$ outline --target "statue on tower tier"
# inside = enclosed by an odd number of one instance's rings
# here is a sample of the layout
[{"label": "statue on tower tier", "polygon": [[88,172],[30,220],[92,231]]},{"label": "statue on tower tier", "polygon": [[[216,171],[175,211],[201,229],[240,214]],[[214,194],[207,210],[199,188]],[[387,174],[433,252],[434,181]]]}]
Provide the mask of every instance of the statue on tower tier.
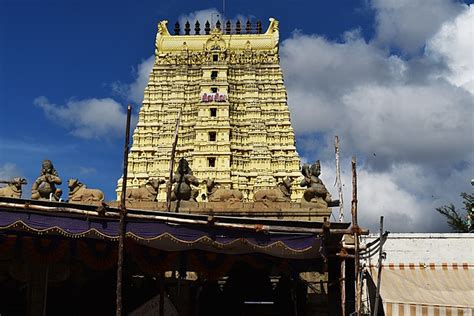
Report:
[{"label": "statue on tower tier", "polygon": [[272,189],[266,189],[257,191],[254,195],[254,201],[282,202],[291,202],[291,187],[293,180],[287,177],[282,182],[278,183],[276,187]]},{"label": "statue on tower tier", "polygon": [[221,188],[213,179],[208,179],[203,181],[206,185],[207,191],[207,198],[209,202],[235,202],[243,200],[243,195],[240,191],[233,189],[229,189]]},{"label": "statue on tower tier", "polygon": [[171,183],[175,183],[173,190],[171,193],[171,201],[182,200],[188,201],[192,199],[195,199],[197,191],[192,189],[190,185],[199,186],[199,181],[193,174],[188,162],[185,158],[181,158],[178,164],[178,168],[174,175]]},{"label": "statue on tower tier", "polygon": [[300,184],[301,187],[307,187],[303,195],[301,202],[302,205],[315,207],[318,208],[327,208],[328,204],[331,200],[331,196],[319,176],[321,173],[321,169],[320,162],[318,159],[314,164],[310,166],[306,163],[302,168],[302,173],[304,177]]},{"label": "statue on tower tier", "polygon": [[0,189],[0,197],[21,198],[22,192],[22,185],[28,184],[27,183],[26,179],[20,177],[16,177],[9,181],[0,181],[0,183],[6,183],[8,186],[1,188]]},{"label": "statue on tower tier", "polygon": [[40,199],[45,199],[50,200],[59,201],[62,193],[61,189],[56,188],[56,185],[60,185],[63,181],[59,178],[58,174],[50,160],[44,160],[42,164],[42,168],[40,176],[36,179],[32,186],[32,191],[31,198],[35,200]]}]

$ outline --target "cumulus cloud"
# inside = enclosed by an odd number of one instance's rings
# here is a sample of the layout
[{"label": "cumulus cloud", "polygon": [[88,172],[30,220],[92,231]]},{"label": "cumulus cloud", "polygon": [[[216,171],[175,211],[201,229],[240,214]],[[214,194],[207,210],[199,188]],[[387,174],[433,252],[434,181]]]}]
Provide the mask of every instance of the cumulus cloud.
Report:
[{"label": "cumulus cloud", "polygon": [[182,33],[186,22],[189,21],[191,28],[191,33],[194,34],[194,30],[195,22],[199,20],[202,35],[204,32],[204,27],[207,20],[213,26],[219,19],[222,24],[222,18],[220,12],[215,8],[210,8],[208,9],[200,10],[184,15],[182,15],[178,18],[181,28]]},{"label": "cumulus cloud", "polygon": [[2,165],[0,165],[0,180],[9,180],[15,177],[21,176],[22,174],[20,170],[18,168],[16,164],[12,163],[5,163]]},{"label": "cumulus cloud", "polygon": [[154,63],[154,56],[151,56],[146,59],[141,61],[136,68],[133,69],[133,74],[135,78],[134,82],[128,83],[123,83],[119,81],[112,83],[112,88],[113,92],[126,100],[134,103],[140,105],[143,100],[144,95],[144,91],[149,80],[150,74],[152,70]]},{"label": "cumulus cloud", "polygon": [[46,97],[42,96],[34,99],[34,104],[43,110],[47,118],[69,129],[71,134],[78,137],[87,139],[107,137],[122,137],[126,119],[126,113],[122,105],[110,98],[97,99],[97,98],[78,100],[70,100],[64,105],[58,105],[51,103]]},{"label": "cumulus cloud", "polygon": [[371,5],[375,12],[376,26],[376,34],[375,42],[380,45],[399,49],[408,54],[414,54],[421,50],[425,45],[427,40],[435,34],[443,23],[452,19],[465,9],[463,5],[456,1],[452,0],[372,0]]},{"label": "cumulus cloud", "polygon": [[[284,72],[293,124],[299,140],[297,146],[305,161],[314,161],[316,155],[328,165],[334,164],[332,141],[334,135],[340,135],[344,165],[347,171],[342,180],[349,185],[345,187],[345,198],[350,197],[350,155],[355,154],[359,159],[359,197],[362,223],[373,229],[377,228],[379,215],[385,215],[393,231],[433,231],[448,230],[444,219],[435,212],[433,208],[449,203],[459,203],[459,192],[472,190],[468,180],[474,175],[473,110],[473,92],[471,88],[473,69],[472,8],[455,3],[434,1],[432,7],[416,9],[420,4],[416,1],[373,1],[377,19],[375,39],[365,41],[358,30],[346,32],[339,41],[330,41],[318,35],[295,33],[281,44],[281,61]],[[409,7],[422,17],[432,15],[434,20],[426,24],[409,22],[414,18]],[[334,169],[330,165],[326,172],[326,183],[334,184]],[[390,53],[388,46],[403,49],[401,54]],[[413,29],[413,37],[402,38],[404,33]],[[421,48],[421,54],[409,55]]]},{"label": "cumulus cloud", "polygon": [[428,41],[426,52],[427,57],[436,60],[442,60],[447,66],[448,71],[445,75],[448,80],[453,84],[474,93],[474,26],[474,7],[470,6],[453,21],[446,22],[441,28],[439,32]]}]

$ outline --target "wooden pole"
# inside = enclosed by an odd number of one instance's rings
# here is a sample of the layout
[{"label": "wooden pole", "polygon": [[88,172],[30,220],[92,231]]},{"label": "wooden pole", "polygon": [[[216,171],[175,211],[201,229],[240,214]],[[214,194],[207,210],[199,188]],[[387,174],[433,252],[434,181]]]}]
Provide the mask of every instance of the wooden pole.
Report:
[{"label": "wooden pole", "polygon": [[[335,139],[335,150],[336,172],[336,183],[339,196],[339,217],[338,215],[339,222],[344,222],[343,202],[342,183],[340,175],[340,153],[339,138],[336,134]],[[343,257],[340,264],[341,278],[340,286],[341,296],[341,315],[345,315],[345,306],[346,302],[345,291],[345,258]]]},{"label": "wooden pole", "polygon": [[360,315],[361,307],[361,279],[360,270],[359,247],[359,229],[357,215],[357,202],[358,204],[357,195],[357,180],[356,163],[356,159],[354,156],[351,163],[352,167],[352,203],[351,207],[352,223],[352,228],[354,239],[354,245],[355,267],[355,276],[356,280],[355,284],[356,288],[355,298],[356,302],[355,307],[355,314],[358,316]]},{"label": "wooden pole", "polygon": [[343,200],[342,183],[340,173],[340,154],[339,137],[335,135],[335,150],[336,170],[336,182],[338,191],[339,199],[339,222],[343,222],[344,220],[343,207]]},{"label": "wooden pole", "polygon": [[378,267],[377,281],[376,294],[375,304],[374,311],[373,315],[375,316],[378,315],[378,311],[380,296],[380,291],[381,277],[382,269],[383,249],[383,241],[384,243],[383,236],[383,221],[384,217],[382,215],[380,218],[380,246],[379,250]]},{"label": "wooden pole", "polygon": [[130,131],[131,109],[131,105],[128,105],[127,110],[126,132],[124,149],[123,168],[122,189],[121,193],[120,208],[119,231],[119,237],[117,270],[116,291],[116,316],[122,316],[122,293],[123,263],[123,259],[125,235],[125,228],[126,206],[125,202],[126,198],[127,177],[128,171],[128,161],[129,141]]},{"label": "wooden pole", "polygon": [[170,212],[171,206],[171,193],[172,185],[173,173],[175,156],[177,143],[178,141],[178,134],[180,122],[181,110],[181,108],[178,113],[174,135],[172,146],[170,162],[169,175],[169,180],[167,186],[167,211]]},{"label": "wooden pole", "polygon": [[160,280],[159,287],[160,294],[159,301],[159,316],[164,316],[164,296],[165,290],[164,292],[165,284],[165,274],[164,272],[160,272],[159,276]]}]

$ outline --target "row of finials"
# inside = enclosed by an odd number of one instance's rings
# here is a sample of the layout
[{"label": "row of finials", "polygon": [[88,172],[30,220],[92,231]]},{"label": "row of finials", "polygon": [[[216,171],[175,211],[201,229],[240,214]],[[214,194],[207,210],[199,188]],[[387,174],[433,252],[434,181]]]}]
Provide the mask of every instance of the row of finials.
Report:
[{"label": "row of finials", "polygon": [[[245,28],[245,32],[248,34],[262,34],[262,25],[261,21],[257,21],[255,25],[256,26],[252,25],[251,21],[247,20]],[[226,23],[224,32],[227,34],[242,34],[242,28],[240,20],[236,21],[234,30],[233,31],[230,19]],[[184,35],[190,35],[191,30],[189,21],[186,21],[184,29]],[[206,35],[210,35],[211,27],[209,21],[206,21],[204,31]],[[195,35],[199,35],[201,30],[199,21],[196,21],[194,29]],[[179,22],[175,22],[174,33],[176,35],[180,35],[181,31]],[[215,24],[215,29],[221,30],[221,23],[219,19]]]}]

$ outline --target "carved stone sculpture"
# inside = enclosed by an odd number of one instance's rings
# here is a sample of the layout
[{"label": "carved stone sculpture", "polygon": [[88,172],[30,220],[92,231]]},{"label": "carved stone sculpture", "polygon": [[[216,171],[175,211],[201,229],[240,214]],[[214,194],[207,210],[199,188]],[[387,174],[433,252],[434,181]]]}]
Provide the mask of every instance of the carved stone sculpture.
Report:
[{"label": "carved stone sculpture", "polygon": [[132,201],[157,201],[157,197],[159,190],[160,185],[165,183],[166,181],[162,179],[150,179],[146,183],[138,188],[127,189],[126,194],[126,199]]},{"label": "carved stone sculpture", "polygon": [[281,182],[273,189],[266,189],[257,191],[254,195],[254,201],[259,201],[280,202],[287,202],[291,201],[291,187],[293,180],[288,177]]},{"label": "carved stone sculpture", "polygon": [[191,185],[198,186],[200,181],[194,176],[187,160],[183,158],[181,158],[178,164],[178,167],[172,179],[172,183],[175,183],[171,196],[171,201],[182,200],[188,201],[194,198],[196,194],[191,187]]},{"label": "carved stone sculpture", "polygon": [[82,183],[77,179],[68,179],[69,197],[69,202],[95,202],[104,200],[104,194],[101,190],[95,189],[89,189]]},{"label": "carved stone sculpture", "polygon": [[27,183],[26,179],[18,177],[14,177],[11,181],[1,182],[3,183],[7,183],[7,187],[0,188],[0,197],[21,198],[22,192],[22,185],[28,184]]},{"label": "carved stone sculpture", "polygon": [[243,196],[242,192],[234,189],[230,189],[220,188],[214,180],[209,179],[204,181],[207,188],[207,198],[209,202],[222,202],[239,201],[243,201]]},{"label": "carved stone sculpture", "polygon": [[56,185],[60,185],[63,181],[59,178],[58,174],[50,160],[44,160],[42,164],[42,168],[40,176],[36,179],[32,186],[32,193],[31,198],[36,200],[41,199],[53,200],[58,201],[61,195],[61,190],[56,188]]},{"label": "carved stone sculpture", "polygon": [[314,207],[318,207],[327,208],[328,202],[332,201],[331,200],[331,196],[322,181],[319,177],[321,171],[320,160],[310,166],[306,164],[302,167],[302,173],[304,178],[299,185],[303,187],[307,187],[303,195],[301,202],[303,204],[309,204]]}]

